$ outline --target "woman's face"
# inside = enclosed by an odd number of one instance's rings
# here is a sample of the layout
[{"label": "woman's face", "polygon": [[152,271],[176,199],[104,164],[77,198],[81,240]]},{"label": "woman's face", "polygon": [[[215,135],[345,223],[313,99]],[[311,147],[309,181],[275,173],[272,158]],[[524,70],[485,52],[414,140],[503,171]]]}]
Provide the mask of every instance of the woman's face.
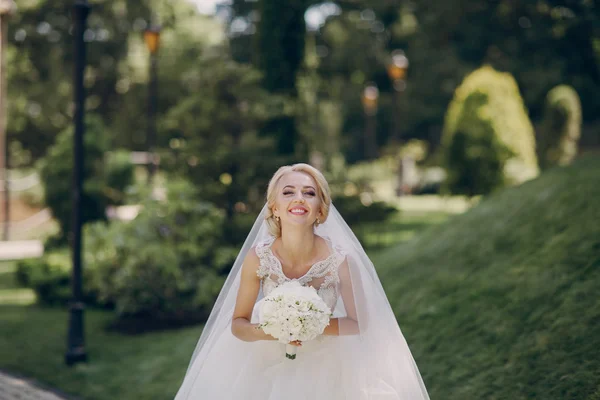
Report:
[{"label": "woman's face", "polygon": [[302,172],[293,171],[283,175],[278,184],[273,211],[274,215],[280,217],[282,224],[307,225],[312,225],[321,214],[321,201],[317,189],[317,184],[309,174]]}]

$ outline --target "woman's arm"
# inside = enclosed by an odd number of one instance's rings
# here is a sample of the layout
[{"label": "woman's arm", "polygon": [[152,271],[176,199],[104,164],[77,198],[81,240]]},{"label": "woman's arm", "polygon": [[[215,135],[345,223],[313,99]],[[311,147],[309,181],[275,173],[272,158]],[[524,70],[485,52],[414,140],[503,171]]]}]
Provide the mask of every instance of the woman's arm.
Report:
[{"label": "woman's arm", "polygon": [[257,273],[260,261],[253,248],[249,250],[245,258],[242,266],[241,279],[232,320],[231,330],[234,336],[244,341],[251,342],[261,340],[276,340],[275,338],[267,334],[261,329],[257,329],[258,324],[251,324],[251,319],[253,310],[260,287],[260,280]]},{"label": "woman's arm", "polygon": [[355,335],[359,333],[359,328],[355,301],[354,297],[353,286],[351,279],[348,262],[346,258],[340,266],[338,270],[340,281],[340,293],[343,300],[347,315],[346,317],[340,318],[332,318],[329,325],[324,331],[324,335],[338,336],[341,335]]}]

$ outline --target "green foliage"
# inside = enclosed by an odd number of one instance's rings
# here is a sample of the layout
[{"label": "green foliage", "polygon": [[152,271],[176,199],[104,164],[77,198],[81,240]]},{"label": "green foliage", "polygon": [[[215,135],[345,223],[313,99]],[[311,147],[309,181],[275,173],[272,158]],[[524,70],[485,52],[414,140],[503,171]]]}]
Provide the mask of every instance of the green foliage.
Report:
[{"label": "green foliage", "polygon": [[467,77],[456,91],[455,96],[447,111],[442,142],[445,165],[448,171],[447,189],[454,193],[473,195],[478,194],[486,194],[503,185],[519,183],[536,176],[538,172],[535,151],[535,140],[532,126],[524,108],[516,83],[510,74],[497,72],[488,65],[475,71]]},{"label": "green foliage", "polygon": [[[159,121],[163,110],[182,99],[182,92],[187,84],[183,71],[195,63],[199,53],[208,45],[219,43],[224,39],[220,22],[207,16],[199,15],[191,2],[167,2],[160,0],[141,0],[134,3],[126,0],[97,0],[90,2],[91,8],[88,20],[89,30],[86,74],[87,110],[101,116],[109,128],[105,133],[113,148],[143,149],[147,105],[148,57],[142,33],[152,18],[158,19],[162,27],[159,54]],[[18,1],[18,11],[10,20],[7,51],[8,111],[8,136],[13,143],[20,143],[24,153],[15,155],[18,161],[29,165],[43,156],[58,134],[72,124],[73,38],[70,32],[72,21],[70,11],[74,3],[70,0],[57,0],[52,3],[41,1]]]},{"label": "green foliage", "polygon": [[580,158],[570,167],[550,170],[535,180],[493,194],[465,214],[453,217],[447,223],[430,228],[409,241],[375,257],[374,261],[391,303],[432,398],[455,399],[491,398],[498,399],[564,399],[591,400],[596,398],[600,371],[600,311],[597,294],[600,277],[600,213],[596,200],[600,195],[599,158]]},{"label": "green foliage", "polygon": [[[51,252],[38,259],[27,259],[18,261],[15,273],[18,283],[23,286],[33,289],[36,295],[37,302],[42,305],[56,305],[65,306],[72,297],[71,275],[72,267],[72,262],[68,250],[64,249],[63,250]],[[83,284],[82,284],[84,300],[87,305],[100,305],[98,301],[96,292],[92,284],[89,271],[84,268],[83,271]]]},{"label": "green foliage", "polygon": [[348,224],[352,228],[359,239],[362,243],[363,227],[368,226],[385,223],[391,217],[397,213],[397,209],[381,201],[369,202],[365,202],[363,197],[357,195],[351,196],[340,195],[333,198],[333,203]]},{"label": "green foliage", "polygon": [[[307,5],[306,0],[290,0],[283,2],[276,0],[259,0],[258,7],[260,18],[257,29],[255,63],[263,73],[263,86],[271,92],[290,96],[293,100],[297,97],[296,79],[304,58],[305,46],[305,23],[304,16]],[[263,132],[271,135],[277,139],[277,150],[279,154],[295,155],[298,140],[298,136],[294,117],[289,115],[283,115],[270,119]]]},{"label": "green foliage", "polygon": [[531,118],[537,122],[541,116],[547,89],[564,81],[574,85],[582,100],[584,120],[591,122],[597,119],[597,111],[600,107],[598,68],[600,59],[594,57],[594,43],[597,37],[593,27],[598,20],[597,7],[585,0],[566,2],[562,0],[550,0],[542,2],[483,2],[479,0],[460,0],[452,3],[441,1],[406,4],[399,7],[391,27],[390,50],[396,47],[404,49],[410,61],[407,89],[403,94],[402,107],[403,123],[410,134],[425,138],[431,135],[431,130],[438,131],[443,122],[443,115],[455,89],[469,72],[485,63],[512,74],[518,83]]},{"label": "green foliage", "polygon": [[[241,65],[220,54],[205,54],[197,63],[189,88],[189,96],[171,109],[164,118],[164,129],[170,138],[171,150],[161,155],[161,167],[171,175],[188,177],[200,191],[203,200],[218,205],[226,210],[227,224],[232,225],[238,214],[258,212],[264,203],[264,191],[270,178],[278,166],[288,163],[290,159],[278,156],[273,138],[261,137],[258,133],[269,118],[282,114],[285,105],[281,98],[270,94],[260,86],[261,74],[249,65]],[[232,238],[232,243],[239,243],[238,239]]]},{"label": "green foliage", "polygon": [[116,151],[109,153],[106,158],[105,172],[106,186],[105,190],[107,195],[110,199],[111,204],[124,204],[125,200],[125,195],[126,189],[134,183],[134,165],[131,163],[130,152],[125,150],[116,150]]},{"label": "green foliage", "polygon": [[271,91],[280,92],[295,95],[296,74],[301,66],[304,57],[305,25],[304,15],[307,5],[306,0],[291,0],[285,3],[274,0],[259,0],[258,9],[261,17],[257,27],[257,46],[256,63],[264,74],[264,86]]},{"label": "green foliage", "polygon": [[199,191],[188,182],[181,180],[172,180],[167,185],[165,199],[148,199],[142,203],[140,213],[132,222],[114,221],[109,225],[99,222],[88,227],[85,233],[86,252],[85,256],[86,264],[93,272],[93,286],[98,287],[100,299],[104,302],[115,304],[118,317],[138,317],[149,320],[182,321],[194,322],[207,316],[235,254],[231,249],[222,246],[222,235],[223,213],[208,203],[199,200]]},{"label": "green foliage", "polygon": [[557,165],[565,165],[571,163],[577,152],[577,143],[581,135],[581,126],[582,118],[579,97],[572,87],[565,85],[554,87],[547,95],[545,112],[544,117],[540,131],[538,149],[540,168],[545,169]]},{"label": "green foliage", "polygon": [[[39,163],[40,176],[44,189],[45,202],[50,208],[54,217],[59,223],[63,238],[71,229],[72,192],[73,176],[73,129],[69,128],[58,135],[55,143],[49,150],[47,155]],[[84,138],[84,148],[85,158],[83,170],[84,181],[83,185],[84,193],[81,200],[82,208],[82,217],[84,222],[92,221],[105,218],[105,208],[109,203],[102,190],[103,185],[100,178],[103,174],[102,161],[106,146],[104,131],[104,126],[98,118],[88,117],[86,121],[86,132]]]},{"label": "green foliage", "polygon": [[[123,199],[126,187],[131,184],[133,177],[133,167],[127,164],[124,153],[115,153],[115,157],[108,159],[104,166],[104,155],[108,146],[105,126],[97,116],[91,115],[86,118],[86,129],[84,137],[84,149],[85,155],[83,173],[84,177],[82,203],[82,213],[83,223],[106,219],[105,210],[108,205],[120,203]],[[57,136],[55,144],[51,146],[47,154],[39,163],[40,176],[44,189],[45,202],[49,206],[61,229],[61,240],[65,238],[71,227],[73,167],[73,129],[69,128]]]},{"label": "green foliage", "polygon": [[399,210],[382,201],[378,201],[373,192],[373,183],[381,179],[389,180],[390,171],[388,159],[381,159],[362,163],[347,167],[342,157],[332,157],[330,170],[326,174],[332,194],[332,202],[360,240],[364,243],[365,235],[371,227],[387,222]]}]

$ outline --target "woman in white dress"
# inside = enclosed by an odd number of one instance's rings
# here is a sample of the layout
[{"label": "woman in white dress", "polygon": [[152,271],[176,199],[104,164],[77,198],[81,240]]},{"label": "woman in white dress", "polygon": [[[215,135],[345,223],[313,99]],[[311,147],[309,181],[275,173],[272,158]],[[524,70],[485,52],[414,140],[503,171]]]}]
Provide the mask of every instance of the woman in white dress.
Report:
[{"label": "woman in white dress", "polygon": [[[280,167],[269,183],[266,204],[254,225],[223,287],[200,338],[183,382],[176,396],[175,400],[308,400],[418,400],[429,399],[426,389],[387,299],[373,265],[360,244],[331,202],[328,184],[320,172],[306,163]],[[292,342],[297,348],[296,360],[285,358],[285,345],[258,328],[257,311],[263,298],[279,285],[290,281],[298,281],[301,285],[312,286],[333,312],[329,325],[319,338],[304,343]]]}]

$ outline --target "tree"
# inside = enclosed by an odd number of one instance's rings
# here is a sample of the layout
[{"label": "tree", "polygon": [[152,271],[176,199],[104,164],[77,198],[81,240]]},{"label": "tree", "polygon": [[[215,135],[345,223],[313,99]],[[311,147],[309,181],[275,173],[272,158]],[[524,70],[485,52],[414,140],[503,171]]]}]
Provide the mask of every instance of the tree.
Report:
[{"label": "tree", "polygon": [[[108,143],[105,126],[98,116],[90,115],[86,118],[86,133],[84,137],[85,164],[83,173],[85,178],[82,202],[82,217],[84,223],[99,220],[106,220],[106,206],[114,204],[120,204],[124,199],[124,191],[133,181],[133,169],[128,159],[123,160],[122,154],[117,154],[105,164],[105,154],[108,148]],[[59,134],[54,144],[50,147],[47,155],[39,163],[40,175],[44,190],[45,201],[59,224],[60,228],[59,240],[64,241],[71,230],[71,218],[72,200],[71,191],[73,168],[73,129],[71,126]]]},{"label": "tree", "polygon": [[[291,0],[284,2],[277,0],[260,0],[258,9],[260,16],[257,34],[255,63],[264,74],[263,81],[264,87],[272,93],[288,96],[293,102],[297,95],[296,82],[297,74],[302,64],[304,53],[305,27],[304,15],[307,5],[306,0]],[[280,115],[265,125],[264,132],[277,138],[277,149],[280,154],[295,155],[298,138],[294,115]]]},{"label": "tree", "polygon": [[[88,46],[86,77],[87,102],[86,109],[96,114],[106,123],[110,146],[141,150],[145,150],[145,131],[144,126],[147,104],[148,56],[141,34],[153,18],[162,24],[161,43],[159,58],[159,110],[162,111],[178,101],[183,87],[180,77],[180,70],[194,63],[200,52],[209,45],[220,43],[223,37],[218,20],[198,15],[189,2],[166,2],[158,0],[144,0],[136,2],[121,0],[99,0],[93,2],[86,35]],[[72,74],[73,68],[72,37],[70,33],[72,1],[62,0],[50,3],[41,1],[19,3],[19,11],[11,21],[9,34],[8,59],[9,124],[8,129],[11,140],[19,143],[25,152],[30,152],[32,162],[42,157],[57,135],[72,123]]]},{"label": "tree", "polygon": [[169,138],[172,147],[161,155],[161,167],[171,174],[187,176],[198,188],[202,198],[226,210],[226,227],[229,239],[236,244],[248,230],[232,228],[248,212],[258,212],[264,203],[263,194],[270,177],[278,166],[290,161],[277,155],[273,138],[260,137],[258,133],[269,119],[277,115],[282,107],[280,98],[271,94],[261,87],[261,74],[250,65],[242,65],[233,61],[220,49],[200,57],[193,69],[186,71],[187,92],[183,100],[169,110],[163,119],[161,128]]}]

